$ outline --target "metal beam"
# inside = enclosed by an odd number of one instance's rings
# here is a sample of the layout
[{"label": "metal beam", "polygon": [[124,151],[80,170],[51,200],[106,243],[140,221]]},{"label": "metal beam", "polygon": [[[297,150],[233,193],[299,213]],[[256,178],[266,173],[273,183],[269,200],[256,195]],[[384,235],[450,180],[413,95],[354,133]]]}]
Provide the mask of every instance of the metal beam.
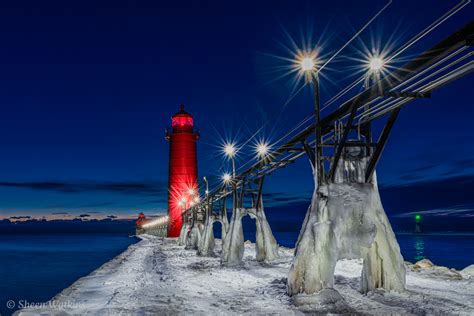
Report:
[{"label": "metal beam", "polygon": [[261,177],[260,180],[258,190],[257,201],[255,207],[257,211],[261,208],[260,207],[262,199],[263,191],[263,187],[264,177]]},{"label": "metal beam", "polygon": [[349,134],[352,127],[352,123],[356,113],[357,111],[356,100],[353,102],[351,112],[348,120],[344,129],[343,135],[337,147],[336,153],[333,160],[328,177],[332,182],[334,179],[336,169],[343,150]]},{"label": "metal beam", "polygon": [[315,167],[315,150],[310,147],[306,140],[304,140],[303,142],[302,140],[303,147],[308,157],[313,168]]},{"label": "metal beam", "polygon": [[378,144],[368,164],[366,171],[365,178],[365,182],[368,182],[370,179],[380,158],[392,128],[400,111],[400,108],[395,108],[397,109],[393,110],[379,138]]},{"label": "metal beam", "polygon": [[431,98],[431,92],[424,93],[420,92],[403,92],[393,91],[391,92],[386,92],[382,93],[382,96],[386,97],[405,98]]},{"label": "metal beam", "polygon": [[[435,63],[460,47],[468,45],[472,45],[474,33],[474,22],[470,22],[462,28],[434,46],[414,58],[406,64],[400,67],[389,76],[391,78],[383,78],[378,83],[376,89],[367,89],[344,103],[337,109],[321,119],[320,124],[322,130],[321,134],[325,135],[331,132],[335,121],[345,118],[352,111],[354,102],[357,101],[356,108],[359,109],[376,98],[382,96],[381,91],[389,91],[421,70]],[[277,162],[271,165],[270,162],[275,161],[282,155],[291,151],[303,141],[314,135],[316,124],[311,124],[277,149],[271,152],[271,156],[267,160],[263,166],[259,161],[242,173],[239,178],[248,175],[255,179],[271,173],[275,170],[286,164]],[[304,151],[291,157],[291,163],[303,155]],[[214,198],[223,187],[218,187],[210,195]],[[405,104],[413,100],[411,96],[401,101]],[[441,85],[434,87],[436,88],[441,87],[451,81],[446,81]],[[375,169],[376,162],[374,160],[373,164]],[[427,92],[434,89],[429,88]],[[374,119],[379,116],[371,118]]]}]

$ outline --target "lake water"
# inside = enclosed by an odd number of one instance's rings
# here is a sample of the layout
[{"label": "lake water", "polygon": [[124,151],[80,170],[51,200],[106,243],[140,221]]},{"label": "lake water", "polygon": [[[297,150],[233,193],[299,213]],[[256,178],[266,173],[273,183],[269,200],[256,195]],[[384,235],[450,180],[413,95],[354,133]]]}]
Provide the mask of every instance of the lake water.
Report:
[{"label": "lake water", "polygon": [[[131,244],[135,243],[138,239],[122,234],[31,234],[27,235],[0,235],[0,315],[9,315],[17,309],[20,301],[32,303],[44,302],[50,299],[79,278],[88,274],[122,252]],[[15,301],[15,307],[11,309],[6,306],[9,300]]]},{"label": "lake water", "polygon": [[[42,234],[32,235],[0,235],[0,315],[8,315],[17,309],[7,309],[6,304],[9,300],[13,300],[17,305],[21,299],[33,303],[49,301],[48,300],[79,278],[88,274],[126,249],[130,244],[135,243],[138,239],[129,237],[125,234]],[[423,258],[428,258],[436,264],[460,269],[474,262],[474,234],[432,234],[420,235],[398,234],[397,237],[405,260],[414,262]],[[280,245],[293,248],[298,236],[298,232],[274,232]],[[254,240],[255,228],[245,225],[245,234],[246,239]],[[216,237],[220,234],[216,228]]]},{"label": "lake water", "polygon": [[[471,264],[474,264],[474,234],[464,233],[439,233],[437,234],[425,234],[421,235],[407,234],[397,234],[397,240],[400,246],[402,254],[405,260],[413,263],[425,258],[430,259],[434,264],[457,269],[462,269]],[[299,234],[292,232],[275,232],[275,237],[282,246],[290,247],[294,247]]]}]

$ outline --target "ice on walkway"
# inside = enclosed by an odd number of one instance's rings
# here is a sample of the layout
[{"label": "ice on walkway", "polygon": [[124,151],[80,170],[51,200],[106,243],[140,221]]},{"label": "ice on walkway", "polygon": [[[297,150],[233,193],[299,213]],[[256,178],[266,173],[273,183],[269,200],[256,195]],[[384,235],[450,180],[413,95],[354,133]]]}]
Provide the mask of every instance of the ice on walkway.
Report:
[{"label": "ice on walkway", "polygon": [[[19,311],[21,315],[30,315],[42,312],[46,314],[62,314],[66,313],[95,315],[140,314],[152,313],[157,314],[219,314],[223,315],[248,313],[257,314],[269,313],[283,315],[301,314],[301,311],[295,308],[286,292],[286,280],[293,255],[293,249],[280,248],[280,258],[271,265],[258,263],[255,258],[255,244],[245,242],[244,265],[238,268],[223,267],[220,263],[220,240],[216,240],[216,257],[198,257],[195,250],[185,250],[183,246],[177,246],[176,239],[163,239],[145,235],[139,243],[132,245],[123,253],[84,278],[80,279],[56,296],[52,301],[52,306],[64,306],[57,309],[40,309]],[[376,290],[364,295],[359,292],[362,260],[340,260],[336,266],[334,287],[344,298],[343,303],[331,304],[332,292],[328,291],[327,300],[315,303],[313,309],[322,312],[356,312],[366,314],[470,314],[474,314],[474,278],[452,278],[438,269],[435,273],[429,273],[430,268],[416,268],[407,267],[407,292],[400,294]]]}]

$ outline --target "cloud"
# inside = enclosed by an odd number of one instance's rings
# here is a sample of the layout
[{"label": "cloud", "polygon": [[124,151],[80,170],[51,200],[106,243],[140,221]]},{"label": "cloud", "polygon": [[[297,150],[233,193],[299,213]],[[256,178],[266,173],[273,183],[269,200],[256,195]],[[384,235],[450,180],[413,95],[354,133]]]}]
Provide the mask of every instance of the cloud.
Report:
[{"label": "cloud", "polygon": [[395,215],[392,217],[414,217],[416,214],[432,216],[453,216],[466,217],[470,217],[474,216],[474,209],[470,208],[446,208],[441,209],[437,209],[427,210],[415,212],[409,212]]},{"label": "cloud", "polygon": [[310,191],[305,192],[297,193],[289,193],[291,194],[281,192],[265,193],[263,195],[263,200],[265,205],[280,206],[291,204],[297,202],[309,202],[312,195]]},{"label": "cloud", "polygon": [[[80,207],[87,208],[102,207],[106,206],[110,206],[115,205],[115,203],[109,202],[97,202],[95,203],[88,203],[80,205]],[[100,213],[98,212],[88,212],[92,214],[95,213]]]},{"label": "cloud", "polygon": [[144,183],[136,182],[105,182],[101,183],[97,182],[52,182],[44,181],[42,182],[0,182],[0,186],[34,190],[59,192],[62,193],[72,193],[95,192],[107,192],[121,194],[125,194],[143,196],[153,196],[158,194],[167,193],[167,185],[163,182],[142,182]]},{"label": "cloud", "polygon": [[77,217],[84,218],[92,216],[89,214],[81,214]]},{"label": "cloud", "polygon": [[24,219],[30,219],[33,217],[29,216],[11,216],[10,219],[17,219],[15,220]]},{"label": "cloud", "polygon": [[114,219],[116,219],[118,217],[114,215],[108,215],[107,218]]},{"label": "cloud", "polygon": [[380,193],[383,205],[388,215],[392,217],[407,217],[412,216],[416,213],[439,217],[444,216],[452,216],[457,218],[464,217],[474,209],[474,195],[470,193],[474,191],[474,176],[466,175],[448,178],[429,179],[422,181],[393,185],[380,185]]},{"label": "cloud", "polygon": [[53,212],[50,214],[55,215],[66,215],[70,213],[66,212]]},{"label": "cloud", "polygon": [[474,158],[470,158],[468,159],[464,159],[458,160],[454,163],[455,167],[461,168],[464,169],[470,168],[474,168]]},{"label": "cloud", "polygon": [[[395,181],[395,185],[404,184],[408,182],[416,182],[425,181],[428,179],[435,181],[441,178],[445,179],[455,177],[462,177],[469,174],[474,178],[474,157],[470,157],[449,161],[444,161],[443,155],[423,155],[424,159],[418,158],[413,160],[420,165],[403,170],[398,173]],[[384,183],[383,179],[381,179],[380,183]]]},{"label": "cloud", "polygon": [[416,173],[425,171],[432,170],[439,166],[439,164],[431,163],[429,163],[429,164],[417,167],[416,167],[406,170],[406,173]]},{"label": "cloud", "polygon": [[168,201],[167,197],[162,197],[164,198],[159,198],[150,200],[144,203],[148,204],[156,204],[167,203]]}]

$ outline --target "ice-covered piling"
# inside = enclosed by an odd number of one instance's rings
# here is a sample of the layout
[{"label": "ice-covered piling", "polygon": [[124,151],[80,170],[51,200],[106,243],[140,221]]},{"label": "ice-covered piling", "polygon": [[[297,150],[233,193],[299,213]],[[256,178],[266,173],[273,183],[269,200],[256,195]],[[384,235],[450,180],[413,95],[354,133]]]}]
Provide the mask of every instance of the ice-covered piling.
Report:
[{"label": "ice-covered piling", "polygon": [[326,288],[332,288],[334,283],[334,271],[337,260],[361,258],[364,260],[361,284],[361,291],[366,292],[375,288],[383,288],[387,290],[403,291],[405,284],[405,268],[398,244],[380,200],[375,173],[369,183],[364,182],[365,175],[364,171],[368,159],[362,155],[362,148],[352,147],[346,150],[344,156],[338,166],[334,182],[326,183],[318,187],[316,170],[314,172],[315,188],[310,206],[306,215],[295,250],[295,257],[289,272],[287,288],[289,295],[306,294],[315,294]]},{"label": "ice-covered piling", "polygon": [[186,245],[186,242],[188,235],[189,228],[190,226],[188,222],[183,222],[180,232],[180,234],[177,242],[178,244],[178,245],[182,246]]},{"label": "ice-covered piling", "polygon": [[227,210],[224,205],[224,207],[220,215],[220,217],[219,219],[221,223],[221,240],[224,241],[229,230],[230,225],[229,222],[227,214]]},{"label": "ice-covered piling", "polygon": [[202,231],[204,230],[204,227],[202,223],[194,223],[189,234],[189,236],[186,240],[185,245],[186,245],[186,249],[193,249],[197,250],[198,248],[199,241],[201,238]]},{"label": "ice-covered piling", "polygon": [[279,247],[274,237],[270,226],[267,220],[264,210],[263,206],[263,202],[264,201],[260,200],[260,204],[258,208],[249,210],[249,215],[256,220],[256,260],[261,262],[264,261],[273,261],[279,257],[278,252]]},{"label": "ice-covered piling", "polygon": [[244,240],[242,222],[242,218],[247,214],[247,210],[243,208],[235,208],[235,211],[233,212],[230,224],[229,229],[223,243],[221,258],[221,263],[228,266],[241,265],[244,252]]},{"label": "ice-covered piling", "polygon": [[198,250],[197,254],[200,256],[213,256],[214,254],[215,240],[214,241],[213,225],[215,221],[215,217],[213,215],[209,215],[205,223],[203,232],[198,245]]}]

